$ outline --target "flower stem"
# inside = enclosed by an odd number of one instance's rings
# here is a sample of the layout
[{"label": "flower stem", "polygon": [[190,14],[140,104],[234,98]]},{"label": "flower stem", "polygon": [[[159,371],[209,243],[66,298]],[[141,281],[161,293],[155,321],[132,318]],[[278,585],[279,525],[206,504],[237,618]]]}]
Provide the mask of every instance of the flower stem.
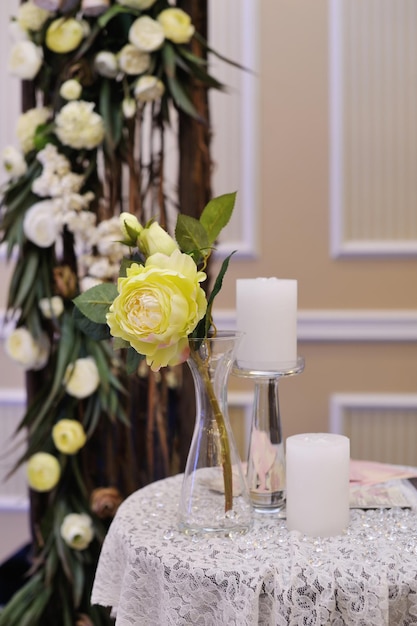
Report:
[{"label": "flower stem", "polygon": [[195,360],[205,385],[206,392],[213,410],[220,437],[223,473],[223,478],[225,498],[225,512],[233,509],[233,493],[232,470],[229,439],[223,414],[216,396],[214,390],[213,384],[209,372],[209,365],[208,361],[204,361],[196,350],[195,355]]}]

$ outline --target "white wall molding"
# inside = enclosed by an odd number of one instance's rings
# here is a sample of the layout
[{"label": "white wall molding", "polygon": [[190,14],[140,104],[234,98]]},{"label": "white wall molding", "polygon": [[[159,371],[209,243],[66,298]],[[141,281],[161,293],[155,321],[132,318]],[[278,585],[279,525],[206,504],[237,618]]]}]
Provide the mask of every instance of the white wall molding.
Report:
[{"label": "white wall molding", "polygon": [[246,69],[239,69],[217,59],[211,54],[210,62],[212,66],[211,71],[226,87],[226,93],[221,93],[211,90],[210,95],[211,119],[213,129],[212,150],[212,158],[214,163],[213,180],[213,193],[217,195],[238,190],[236,209],[229,224],[223,232],[216,250],[216,255],[222,258],[236,250],[236,258],[254,258],[258,255],[259,193],[259,131],[258,127],[259,105],[259,82],[255,74],[258,68],[259,42],[259,0],[211,0],[209,4],[209,21],[210,45],[225,57],[237,62]]},{"label": "white wall molding", "polygon": [[379,4],[371,0],[331,0],[329,4],[330,146],[330,250],[332,257],[373,256],[417,256],[417,221],[415,209],[417,196],[415,173],[417,165],[417,126],[415,112],[417,104],[416,55],[417,4],[411,0],[386,0]]},{"label": "white wall molding", "polygon": [[348,409],[387,409],[402,410],[406,409],[413,410],[417,410],[417,394],[403,393],[348,393],[338,394],[336,393],[331,395],[330,399],[329,414],[329,424],[330,432],[341,433],[343,429],[344,410]]},{"label": "white wall molding", "polygon": [[[417,341],[417,310],[298,310],[298,341]],[[216,311],[215,322],[219,329],[228,329],[232,330],[236,328],[236,312],[230,308]]]}]

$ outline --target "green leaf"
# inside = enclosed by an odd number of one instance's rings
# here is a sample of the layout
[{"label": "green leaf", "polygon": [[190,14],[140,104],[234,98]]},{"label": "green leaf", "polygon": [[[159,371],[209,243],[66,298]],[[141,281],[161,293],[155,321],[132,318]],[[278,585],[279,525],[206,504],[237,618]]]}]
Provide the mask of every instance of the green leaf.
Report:
[{"label": "green leaf", "polygon": [[98,324],[92,321],[85,317],[81,311],[76,307],[74,307],[73,312],[74,321],[77,328],[83,332],[86,335],[96,341],[101,341],[106,340],[111,338],[110,330],[107,324]]},{"label": "green leaf", "polygon": [[117,287],[112,283],[103,283],[93,287],[85,292],[76,297],[73,301],[75,305],[83,314],[86,317],[97,324],[106,324],[106,315],[110,306],[118,294]]},{"label": "green leaf", "polygon": [[199,114],[178,80],[175,77],[167,76],[168,85],[171,94],[177,107],[187,114],[195,119],[200,121],[204,121]]},{"label": "green leaf", "polygon": [[230,260],[235,251],[234,251],[224,260],[214,284],[213,289],[208,299],[207,311],[203,319],[199,323],[191,336],[196,338],[207,337],[212,323],[212,310],[214,299],[221,289],[223,284],[223,280],[229,265]]},{"label": "green leaf", "polygon": [[210,247],[210,244],[206,229],[200,221],[190,216],[182,214],[179,214],[177,220],[175,231],[175,237],[181,250],[186,253],[192,253],[195,258],[197,257],[197,261],[206,255],[200,252],[206,250]]},{"label": "green leaf", "polygon": [[214,243],[218,237],[222,229],[228,224],[234,209],[236,198],[236,192],[219,196],[210,200],[204,209],[200,217],[200,221],[207,233],[208,239],[210,245]]}]

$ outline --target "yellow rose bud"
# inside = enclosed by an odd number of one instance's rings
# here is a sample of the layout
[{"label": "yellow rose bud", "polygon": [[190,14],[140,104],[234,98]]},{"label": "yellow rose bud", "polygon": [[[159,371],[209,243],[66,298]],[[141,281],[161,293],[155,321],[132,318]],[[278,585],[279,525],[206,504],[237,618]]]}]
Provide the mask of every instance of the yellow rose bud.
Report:
[{"label": "yellow rose bud", "polygon": [[147,256],[160,252],[169,256],[175,250],[179,248],[176,242],[157,222],[152,222],[149,227],[143,228],[139,234],[139,238],[138,245],[142,252]]},{"label": "yellow rose bud", "polygon": [[47,492],[54,488],[60,479],[61,471],[59,463],[55,456],[48,453],[40,452],[31,456],[28,462],[27,469],[27,477],[29,486],[34,490],[40,492]]},{"label": "yellow rose bud", "polygon": [[52,431],[52,438],[57,449],[62,453],[71,455],[76,453],[85,445],[87,438],[83,426],[79,421],[71,419],[62,419],[56,423]]},{"label": "yellow rose bud", "polygon": [[120,215],[120,226],[124,237],[129,246],[136,246],[138,238],[143,228],[136,217],[132,214],[127,212],[122,212]]},{"label": "yellow rose bud", "polygon": [[54,52],[64,54],[75,50],[80,44],[84,36],[84,30],[82,24],[77,20],[73,18],[66,18],[62,17],[53,21],[47,29],[45,42],[47,47]]},{"label": "yellow rose bud", "polygon": [[79,551],[85,550],[94,538],[94,530],[91,518],[86,514],[71,513],[71,514],[66,515],[61,525],[60,534],[69,547]]},{"label": "yellow rose bud", "polygon": [[177,249],[169,256],[160,253],[154,254],[148,258],[144,266],[134,263],[127,270],[127,276],[119,278],[118,285],[119,294],[113,302],[107,315],[107,321],[112,335],[127,340],[137,352],[146,356],[148,364],[154,372],[167,365],[175,365],[185,361],[189,353],[188,336],[194,329],[206,312],[207,302],[205,294],[199,283],[206,279],[206,273],[198,271],[191,257]]}]

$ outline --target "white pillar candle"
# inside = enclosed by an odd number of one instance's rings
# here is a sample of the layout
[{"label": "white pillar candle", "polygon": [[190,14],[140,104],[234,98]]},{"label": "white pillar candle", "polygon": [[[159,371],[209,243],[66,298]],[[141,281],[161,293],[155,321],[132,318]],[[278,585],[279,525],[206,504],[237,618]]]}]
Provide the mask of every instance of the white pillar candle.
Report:
[{"label": "white pillar candle", "polygon": [[349,478],[350,446],[348,437],[325,433],[297,434],[286,439],[286,506],[287,526],[289,530],[297,530],[306,535],[324,537],[338,535],[349,525]]},{"label": "white pillar candle", "polygon": [[239,367],[250,370],[274,371],[293,367],[297,361],[297,281],[289,279],[267,278],[257,278],[253,279],[238,279],[236,285],[237,325],[237,329],[244,333],[237,350],[237,362]]}]

